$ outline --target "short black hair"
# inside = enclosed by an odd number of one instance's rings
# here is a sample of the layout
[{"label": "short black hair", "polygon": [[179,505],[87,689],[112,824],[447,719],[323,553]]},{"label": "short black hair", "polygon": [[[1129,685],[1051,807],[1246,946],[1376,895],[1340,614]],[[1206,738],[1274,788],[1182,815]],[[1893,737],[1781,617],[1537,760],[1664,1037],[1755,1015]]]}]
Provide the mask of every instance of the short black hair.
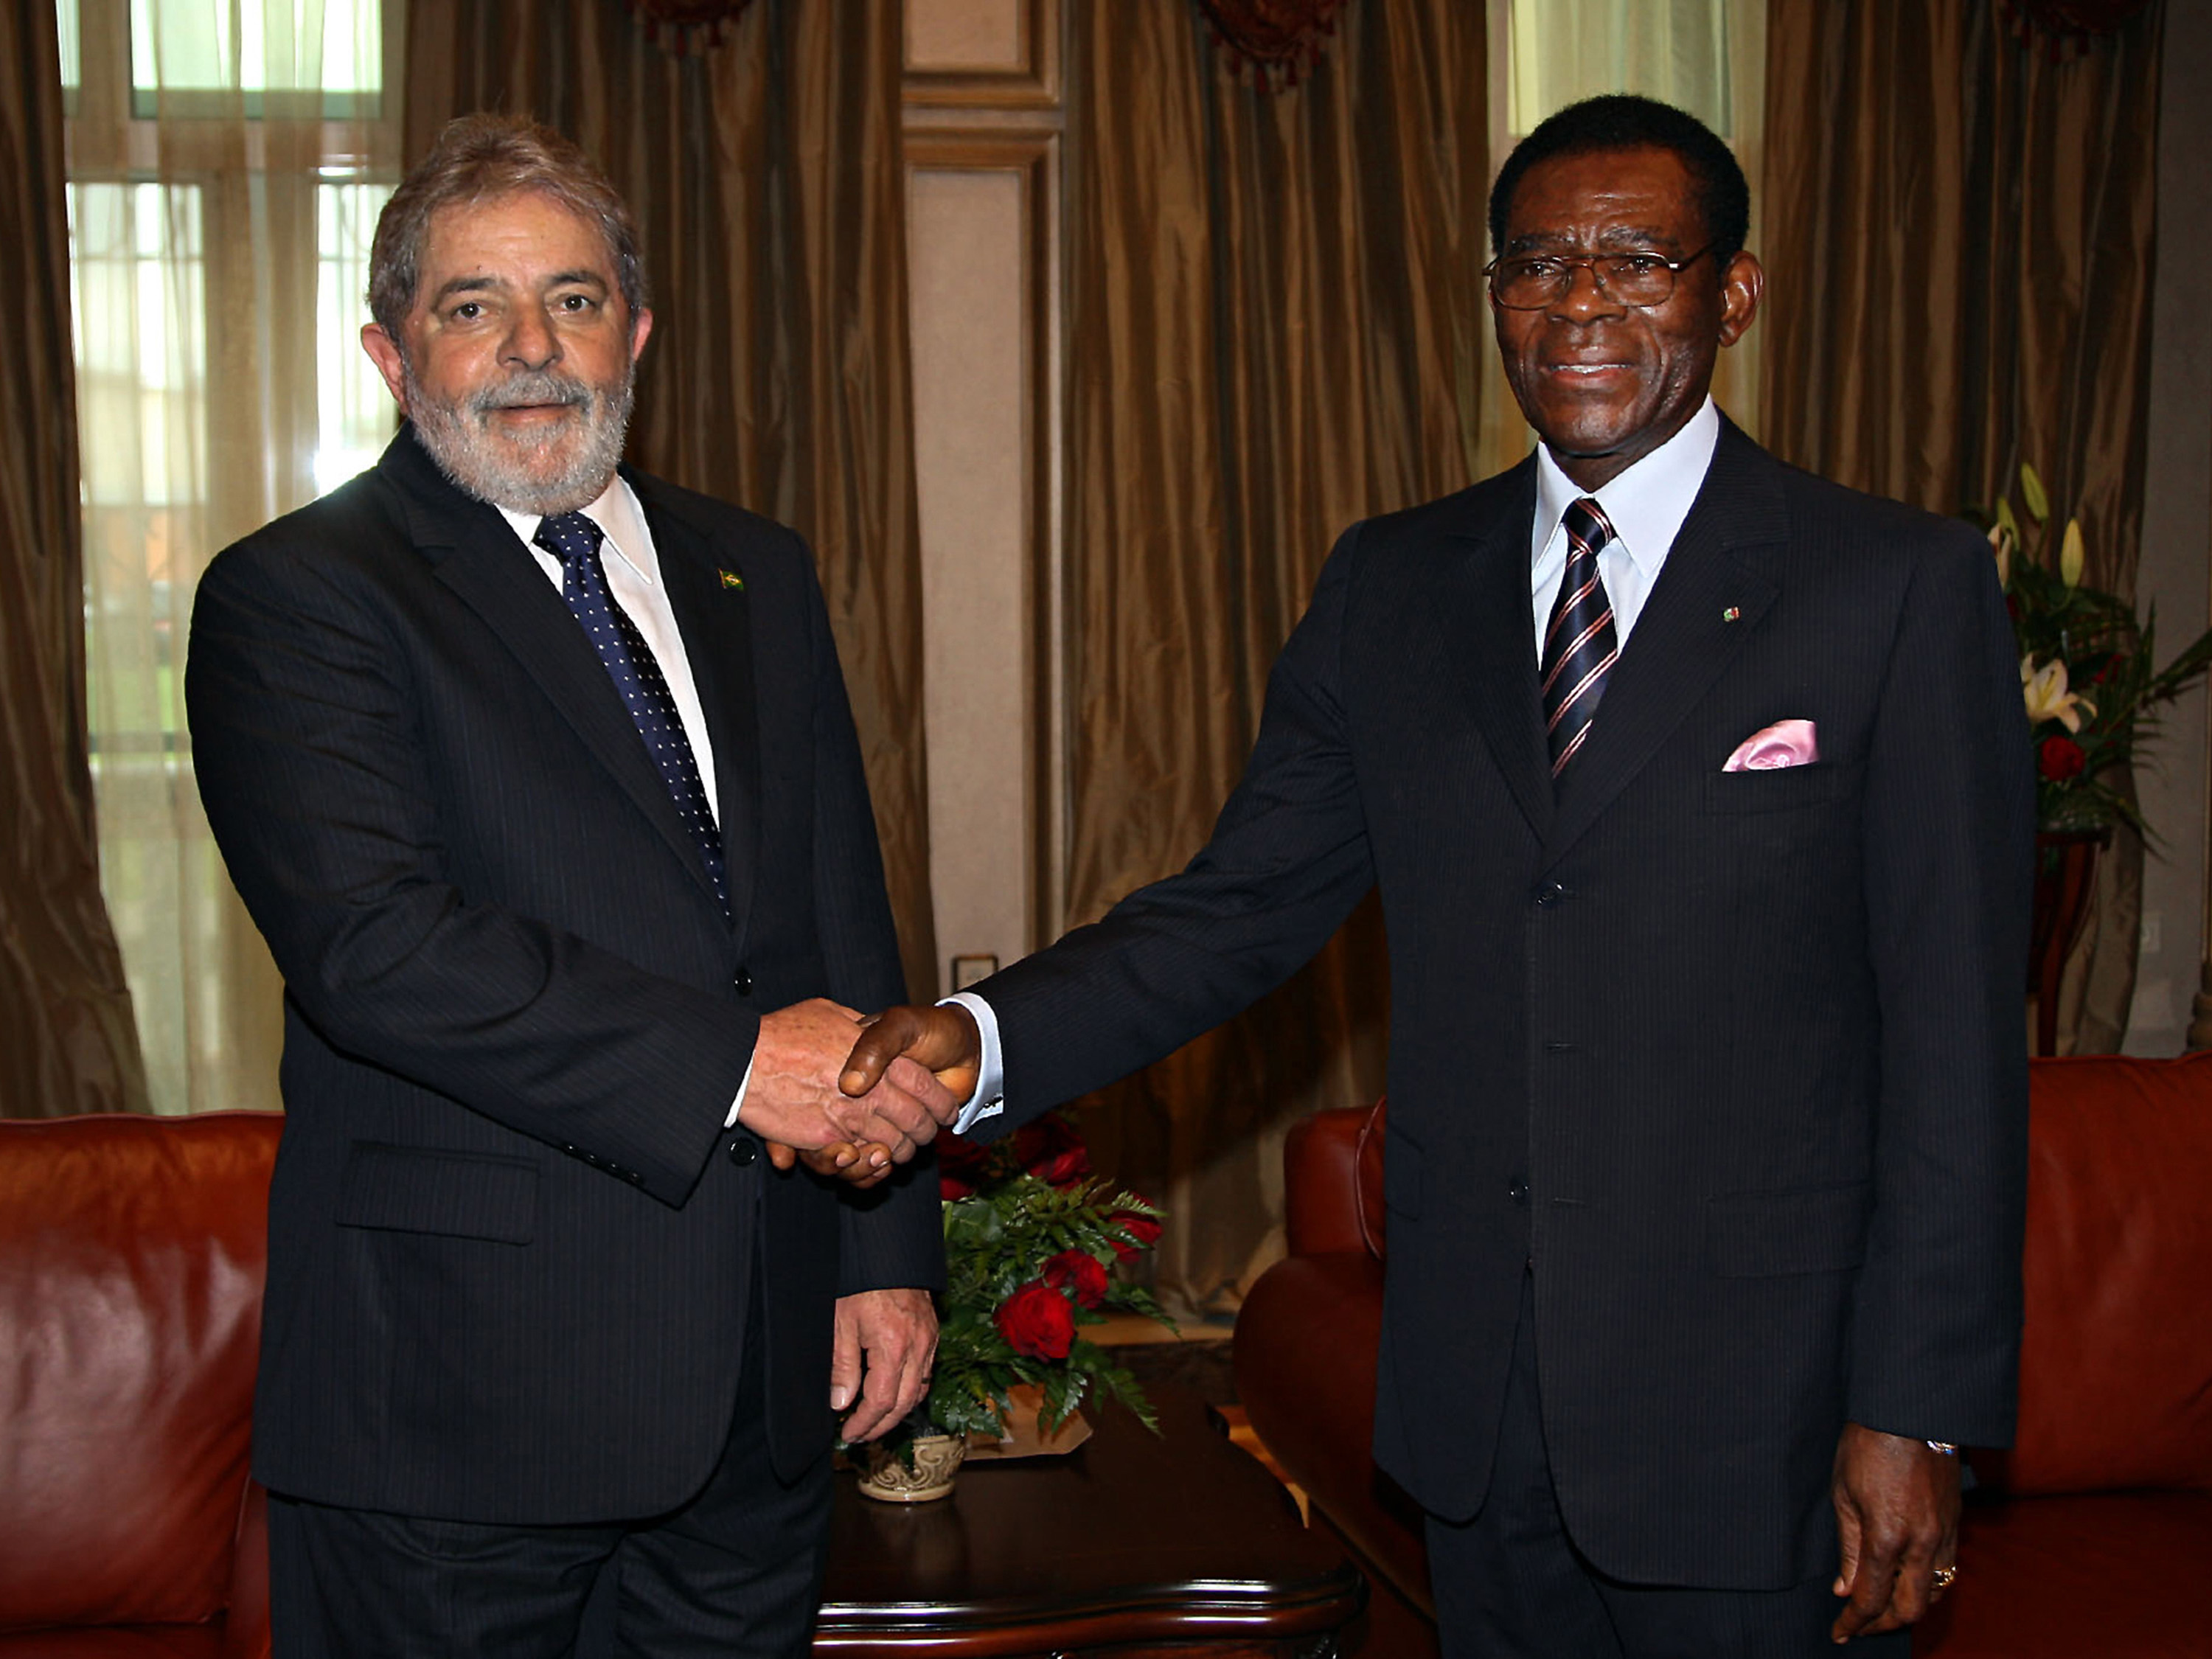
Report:
[{"label": "short black hair", "polygon": [[1749,191],[1744,173],[1725,143],[1694,116],[1673,106],[1638,94],[1615,94],[1594,97],[1567,106],[1545,119],[1511,151],[1500,171],[1489,198],[1488,217],[1493,253],[1503,253],[1511,202],[1523,175],[1538,163],[1561,156],[1646,148],[1662,149],[1677,156],[1691,176],[1717,269],[1722,269],[1743,246],[1748,232]]}]

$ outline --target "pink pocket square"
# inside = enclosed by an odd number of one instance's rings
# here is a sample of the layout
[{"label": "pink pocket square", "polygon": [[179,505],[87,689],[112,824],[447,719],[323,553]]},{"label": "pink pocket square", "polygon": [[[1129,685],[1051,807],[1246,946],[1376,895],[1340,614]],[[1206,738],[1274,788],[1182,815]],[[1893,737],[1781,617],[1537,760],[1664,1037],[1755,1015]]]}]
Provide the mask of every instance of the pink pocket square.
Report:
[{"label": "pink pocket square", "polygon": [[1725,772],[1776,769],[1808,764],[1819,760],[1814,724],[1807,719],[1790,719],[1777,722],[1756,732],[1738,746],[1723,768]]}]

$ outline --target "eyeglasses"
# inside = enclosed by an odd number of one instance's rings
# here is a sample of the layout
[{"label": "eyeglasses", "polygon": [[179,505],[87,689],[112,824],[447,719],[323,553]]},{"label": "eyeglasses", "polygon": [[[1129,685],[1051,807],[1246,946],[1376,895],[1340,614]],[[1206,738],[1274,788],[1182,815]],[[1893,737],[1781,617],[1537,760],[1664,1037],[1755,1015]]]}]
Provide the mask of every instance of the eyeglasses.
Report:
[{"label": "eyeglasses", "polygon": [[1538,310],[1562,301],[1571,293],[1577,268],[1588,268],[1598,289],[1615,302],[1641,308],[1662,306],[1671,298],[1679,273],[1715,248],[1712,243],[1683,258],[1672,261],[1654,252],[1597,256],[1537,255],[1497,258],[1483,269],[1492,296],[1500,306],[1516,310]]}]

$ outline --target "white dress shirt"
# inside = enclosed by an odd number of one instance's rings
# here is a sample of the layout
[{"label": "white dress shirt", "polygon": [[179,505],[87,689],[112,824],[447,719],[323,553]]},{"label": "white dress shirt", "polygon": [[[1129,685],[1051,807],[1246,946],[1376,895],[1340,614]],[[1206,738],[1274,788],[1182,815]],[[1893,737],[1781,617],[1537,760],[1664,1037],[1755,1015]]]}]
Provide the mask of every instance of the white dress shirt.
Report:
[{"label": "white dress shirt", "polygon": [[1595,491],[1585,491],[1570,480],[1546,447],[1537,446],[1538,497],[1531,532],[1531,592],[1533,636],[1538,654],[1566,565],[1567,540],[1562,520],[1566,508],[1586,495],[1595,497],[1616,534],[1598,554],[1601,574],[1613,613],[1617,640],[1622,650],[1708,472],[1720,433],[1720,415],[1711,397],[1670,439]]},{"label": "white dress shirt", "polygon": [[[1545,446],[1537,446],[1538,497],[1530,534],[1532,641],[1538,654],[1566,563],[1566,538],[1561,520],[1567,507],[1585,495],[1595,495],[1616,534],[1600,554],[1601,573],[1613,610],[1617,638],[1625,651],[1628,637],[1708,472],[1720,433],[1720,415],[1711,396],[1669,440],[1595,491],[1584,491],[1566,477]],[[983,997],[962,991],[944,1000],[968,1009],[980,1030],[981,1060],[978,1085],[951,1125],[957,1133],[1003,1111],[1003,1056],[996,1015]]]},{"label": "white dress shirt", "polygon": [[[668,687],[685,737],[690,746],[710,811],[719,826],[719,796],[711,742],[681,635],[659,571],[657,552],[644,514],[627,482],[617,474],[599,496],[580,510],[603,531],[602,562],[610,594],[637,629]],[[562,560],[534,542],[543,516],[494,504],[557,591],[564,586]],[[725,1128],[736,1125],[751,1073],[750,1063],[725,1120]]]},{"label": "white dress shirt", "polygon": [[[636,626],[671,692],[684,732],[690,745],[710,809],[719,823],[719,798],[711,744],[685,649],[658,567],[657,551],[641,510],[627,482],[617,474],[598,498],[580,509],[603,532],[602,562],[611,595]],[[563,587],[562,560],[533,541],[543,518],[502,507],[497,508],[556,589]]]}]

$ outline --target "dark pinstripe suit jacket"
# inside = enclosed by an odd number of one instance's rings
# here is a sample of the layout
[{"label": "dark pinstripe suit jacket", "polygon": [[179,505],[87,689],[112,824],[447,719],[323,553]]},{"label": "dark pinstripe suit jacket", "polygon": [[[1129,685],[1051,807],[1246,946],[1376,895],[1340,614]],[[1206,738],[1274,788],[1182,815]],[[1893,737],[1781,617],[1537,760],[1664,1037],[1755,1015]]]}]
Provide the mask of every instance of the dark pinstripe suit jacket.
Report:
[{"label": "dark pinstripe suit jacket", "polygon": [[[1785,469],[1731,426],[1607,689],[1591,738],[1554,795],[1540,725],[1527,587],[1534,460],[1452,497],[1358,526],[1342,538],[1274,671],[1256,750],[1208,845],[1188,869],[978,988],[1002,1018],[1010,1121],[1103,1083],[1234,1012],[1307,959],[1371,884],[1381,887],[1392,962],[1388,1283],[1376,1424],[1379,1461],[1431,1511],[1464,1517],[1484,1496],[1524,1261],[1534,1260],[1547,1434],[1567,1524],[1599,1569],[1632,1581],[1759,1589],[1833,1568],[1827,1472],[1843,1420],[1908,1435],[2002,1444],[2012,1429],[2025,1164],[2026,1083],[2021,1017],[2033,796],[2014,648],[1986,548],[1970,530]],[[1817,723],[1820,763],[1782,772],[1723,773],[1743,738],[1790,717]]]},{"label": "dark pinstripe suit jacket", "polygon": [[217,842],[287,981],[286,1127],[274,1181],[254,1470],[275,1490],[327,1503],[483,1522],[556,1522],[654,1514],[685,1499],[713,1468],[731,1423],[749,1293],[763,1294],[770,1436],[788,1469],[826,1444],[831,1304],[836,1293],[941,1279],[934,1182],[902,1182],[855,1206],[807,1177],[732,1161],[721,1126],[748,1062],[760,1013],[819,993],[866,1008],[898,998],[902,981],[860,757],[823,601],[804,545],[780,526],[635,475],[712,737],[735,918],[726,921],[622,702],[558,595],[496,513],[453,488],[404,430],[373,471],[224,551],[199,586],[186,683],[198,781]]}]

